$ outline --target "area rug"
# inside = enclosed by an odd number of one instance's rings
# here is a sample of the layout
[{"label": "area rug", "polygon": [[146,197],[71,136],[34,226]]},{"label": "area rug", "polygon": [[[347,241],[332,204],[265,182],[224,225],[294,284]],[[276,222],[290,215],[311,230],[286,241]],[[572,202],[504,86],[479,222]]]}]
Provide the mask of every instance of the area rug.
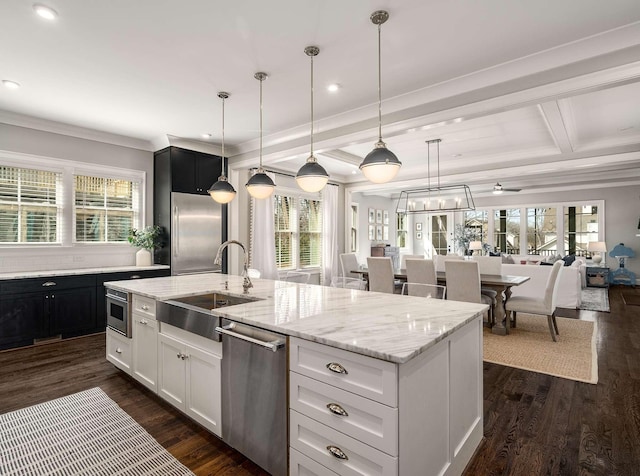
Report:
[{"label": "area rug", "polygon": [[580,310],[590,310],[595,311],[610,312],[608,293],[608,288],[587,287],[582,289],[581,294],[581,301]]},{"label": "area rug", "polygon": [[484,361],[583,382],[597,384],[598,378],[596,340],[597,329],[596,322],[557,317],[559,333],[557,342],[553,342],[549,331],[546,317],[523,314],[517,314],[517,328],[511,328],[508,336],[493,335],[487,327],[484,331]]},{"label": "area rug", "polygon": [[194,475],[180,463],[99,388],[89,390],[12,412],[0,415],[0,475],[75,475],[79,474],[104,475]]},{"label": "area rug", "polygon": [[626,290],[622,291],[622,296],[624,301],[626,305],[629,305],[640,306],[640,294],[638,293],[634,290]]}]

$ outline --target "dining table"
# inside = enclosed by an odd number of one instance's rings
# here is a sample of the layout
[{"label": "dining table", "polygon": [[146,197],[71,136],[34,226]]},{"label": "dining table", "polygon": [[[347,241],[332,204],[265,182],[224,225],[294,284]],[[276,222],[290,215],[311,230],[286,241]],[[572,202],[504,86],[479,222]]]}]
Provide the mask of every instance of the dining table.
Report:
[{"label": "dining table", "polygon": [[[521,285],[530,280],[530,276],[504,275],[480,274],[481,286],[497,291],[496,302],[494,309],[494,322],[491,328],[491,333],[499,335],[505,335],[509,334],[510,320],[506,318],[506,313],[505,304],[512,294],[511,289],[512,287]],[[393,279],[406,282],[407,278],[406,269],[395,269]],[[368,269],[364,267],[357,269],[351,270],[351,272],[361,275],[364,279],[368,279]],[[446,284],[446,274],[442,271],[436,272],[437,278],[439,284]]]}]

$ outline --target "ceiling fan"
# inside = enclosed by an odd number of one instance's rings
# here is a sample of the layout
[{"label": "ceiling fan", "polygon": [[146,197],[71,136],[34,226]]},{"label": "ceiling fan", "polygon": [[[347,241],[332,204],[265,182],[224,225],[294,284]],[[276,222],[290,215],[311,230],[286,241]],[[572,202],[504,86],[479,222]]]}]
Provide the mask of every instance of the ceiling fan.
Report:
[{"label": "ceiling fan", "polygon": [[493,190],[493,194],[500,194],[504,192],[519,192],[523,189],[508,188],[504,188],[498,181],[495,186],[494,184]]}]

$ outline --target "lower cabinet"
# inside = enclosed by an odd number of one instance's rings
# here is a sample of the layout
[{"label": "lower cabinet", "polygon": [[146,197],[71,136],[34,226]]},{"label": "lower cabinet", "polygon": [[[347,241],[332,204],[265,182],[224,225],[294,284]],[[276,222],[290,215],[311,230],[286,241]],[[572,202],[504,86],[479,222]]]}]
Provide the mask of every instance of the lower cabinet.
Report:
[{"label": "lower cabinet", "polygon": [[132,315],[132,331],[133,361],[132,376],[141,383],[153,391],[157,393],[158,356],[157,352],[158,328],[158,322],[153,318],[133,312]]},{"label": "lower cabinet", "polygon": [[0,297],[0,349],[5,349],[33,344],[35,339],[46,336],[46,332],[43,325],[43,317],[45,314],[45,301],[42,293],[29,293],[25,294],[19,294]]},{"label": "lower cabinet", "polygon": [[51,336],[60,334],[64,337],[72,337],[84,334],[91,331],[95,331],[96,327],[96,290],[95,286],[66,290],[60,290],[47,296],[49,300],[49,328]]},{"label": "lower cabinet", "polygon": [[221,393],[220,389],[221,373],[221,344],[181,330],[168,325],[163,324],[158,337],[158,394],[163,398],[201,424],[215,434],[221,437]]},{"label": "lower cabinet", "polygon": [[132,351],[132,346],[131,339],[126,337],[107,327],[106,332],[106,357],[108,361],[121,370],[130,375],[131,375]]}]

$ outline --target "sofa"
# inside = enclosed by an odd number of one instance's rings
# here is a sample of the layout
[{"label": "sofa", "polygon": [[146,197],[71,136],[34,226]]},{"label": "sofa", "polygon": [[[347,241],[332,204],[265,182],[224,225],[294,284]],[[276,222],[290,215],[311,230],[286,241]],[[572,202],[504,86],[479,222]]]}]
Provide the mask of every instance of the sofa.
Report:
[{"label": "sofa", "polygon": [[[512,296],[539,297],[543,297],[548,277],[553,266],[545,266],[537,264],[506,264],[502,263],[502,274],[511,275],[528,276],[532,279],[519,286],[515,286],[511,288]],[[556,302],[558,307],[575,309],[580,307],[581,303],[582,275],[581,265],[574,266],[563,266],[558,276],[559,283],[556,295]]]}]

